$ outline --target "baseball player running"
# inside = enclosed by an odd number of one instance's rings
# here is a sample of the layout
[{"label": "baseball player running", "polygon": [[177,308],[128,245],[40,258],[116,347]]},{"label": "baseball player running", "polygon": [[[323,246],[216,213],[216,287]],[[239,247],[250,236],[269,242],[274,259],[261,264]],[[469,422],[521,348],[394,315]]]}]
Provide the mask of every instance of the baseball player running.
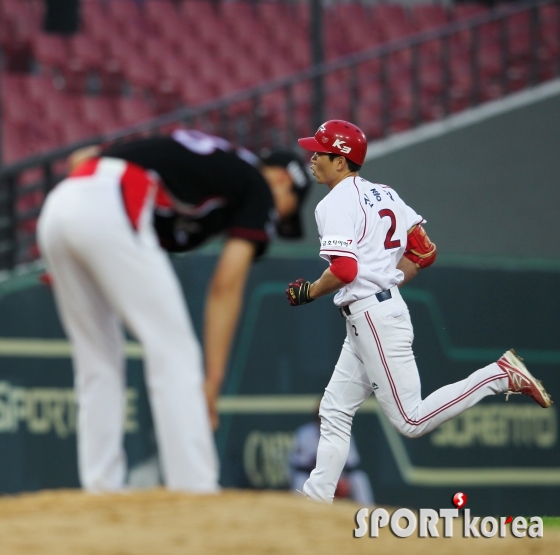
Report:
[{"label": "baseball player running", "polygon": [[540,382],[533,377],[513,350],[508,351],[496,362],[476,371],[464,380],[443,387],[422,400],[420,381],[412,347],[413,331],[408,309],[399,292],[399,287],[414,277],[420,269],[429,267],[436,259],[436,248],[423,229],[424,219],[402,201],[394,189],[359,177],[359,170],[365,159],[367,143],[363,132],[352,123],[333,119],[320,126],[314,137],[299,139],[299,145],[312,152],[311,167],[317,182],[327,185],[329,192],[317,207],[315,213],[320,241],[320,256],[329,262],[329,268],[313,283],[301,279],[289,284],[286,293],[291,306],[303,305],[337,290],[334,302],[346,319],[347,334],[341,354],[320,405],[321,433],[315,468],[303,488],[304,494],[317,501],[332,502],[338,480],[347,458],[353,416],[365,399],[374,391],[382,410],[395,428],[405,436],[413,438],[428,433],[442,423],[456,416],[489,395],[522,393],[528,395],[545,409],[553,403]]},{"label": "baseball player running", "polygon": [[[282,235],[295,237],[301,234],[299,208],[309,183],[302,160],[290,152],[271,152],[263,159],[263,174],[258,170],[259,160],[247,151],[234,149],[227,141],[194,131],[177,131],[171,136],[140,139],[103,149],[96,147],[77,152],[70,160],[71,174],[48,195],[38,223],[39,245],[53,279],[54,294],[61,319],[72,346],[78,406],[78,473],[83,487],[90,491],[119,490],[125,486],[126,464],[123,442],[123,415],[125,399],[125,361],[123,353],[123,324],[143,345],[147,385],[165,481],[168,488],[206,493],[218,490],[218,468],[211,423],[217,425],[216,402],[242,300],[244,285],[251,262],[264,252],[277,224]],[[204,336],[206,379],[203,383],[203,356],[192,327],[178,281],[165,251],[187,251],[199,245],[208,237],[226,231],[226,240],[208,290]]]}]

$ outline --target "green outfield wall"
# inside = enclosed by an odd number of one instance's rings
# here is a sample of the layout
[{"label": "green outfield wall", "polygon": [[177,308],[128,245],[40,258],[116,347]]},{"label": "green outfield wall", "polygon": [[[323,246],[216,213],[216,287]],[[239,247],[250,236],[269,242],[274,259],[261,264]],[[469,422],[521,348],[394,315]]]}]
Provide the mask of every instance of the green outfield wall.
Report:
[{"label": "green outfield wall", "polygon": [[[328,298],[304,307],[290,308],[284,297],[285,284],[295,277],[314,277],[324,270],[324,262],[317,258],[271,257],[256,264],[251,273],[248,294],[220,405],[221,425],[216,438],[222,464],[221,480],[224,487],[287,488],[287,457],[295,428],[312,419],[322,392],[327,383],[344,339],[345,323]],[[560,448],[557,407],[543,410],[526,397],[511,398],[507,404],[502,396],[487,400],[423,438],[410,441],[394,431],[380,412],[374,397],[368,400],[355,418],[354,432],[362,459],[361,467],[369,474],[378,503],[416,507],[447,507],[455,491],[467,492],[471,508],[479,514],[560,514]],[[410,307],[415,331],[414,347],[421,376],[424,395],[498,358],[507,349],[514,346],[555,397],[560,399],[560,325],[559,268],[540,263],[512,268],[513,263],[486,267],[475,264],[459,266],[445,261],[424,272],[402,292]],[[77,409],[72,389],[70,351],[56,314],[51,292],[31,272],[0,282],[0,493],[77,486],[75,442]],[[126,444],[132,483],[148,485],[157,481],[157,450],[143,379],[140,347],[131,339],[127,345],[128,385],[126,420]],[[215,262],[214,256],[198,254],[174,259],[198,333],[201,326],[204,293]]]}]

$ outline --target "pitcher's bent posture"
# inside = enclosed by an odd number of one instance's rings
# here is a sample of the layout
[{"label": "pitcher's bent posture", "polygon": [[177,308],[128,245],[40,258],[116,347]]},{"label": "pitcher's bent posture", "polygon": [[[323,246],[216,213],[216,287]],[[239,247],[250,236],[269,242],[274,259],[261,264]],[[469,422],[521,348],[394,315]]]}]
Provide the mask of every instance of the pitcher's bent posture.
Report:
[{"label": "pitcher's bent posture", "polygon": [[[123,325],[143,346],[147,386],[165,484],[171,489],[208,493],[218,490],[218,465],[212,434],[218,418],[216,404],[243,298],[244,287],[252,261],[264,253],[275,231],[289,237],[301,236],[300,205],[309,184],[303,161],[290,151],[275,151],[260,159],[220,138],[194,131],[180,130],[169,136],[150,137],[76,153],[71,160],[72,172],[47,197],[37,228],[40,247],[53,281],[53,288],[61,320],[72,345],[78,410],[78,462],[81,485],[89,491],[120,490],[125,484],[127,467],[123,443],[126,384]],[[186,251],[197,247],[210,237],[224,231],[227,237],[208,288],[205,314],[204,357],[190,321],[180,285],[165,251]]]}]

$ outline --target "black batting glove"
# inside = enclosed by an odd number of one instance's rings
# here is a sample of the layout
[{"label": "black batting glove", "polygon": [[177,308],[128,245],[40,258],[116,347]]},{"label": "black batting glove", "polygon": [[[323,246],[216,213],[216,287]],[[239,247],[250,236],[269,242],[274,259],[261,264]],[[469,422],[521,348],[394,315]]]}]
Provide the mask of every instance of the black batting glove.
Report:
[{"label": "black batting glove", "polygon": [[302,278],[300,278],[294,282],[290,283],[286,291],[286,295],[289,302],[293,306],[297,306],[306,304],[313,301],[314,299],[310,297],[310,291],[311,283],[308,281],[306,281]]}]

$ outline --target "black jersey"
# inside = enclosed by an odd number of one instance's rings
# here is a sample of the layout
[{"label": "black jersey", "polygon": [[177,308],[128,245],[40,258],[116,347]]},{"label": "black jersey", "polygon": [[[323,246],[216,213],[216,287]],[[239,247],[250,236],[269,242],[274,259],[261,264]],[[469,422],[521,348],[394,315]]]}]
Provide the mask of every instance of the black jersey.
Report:
[{"label": "black jersey", "polygon": [[273,197],[267,184],[260,172],[253,164],[258,159],[247,151],[236,149],[226,140],[196,131],[179,130],[170,135],[135,140],[111,146],[103,150],[102,156],[120,158],[157,173],[176,205],[176,210],[156,209],[155,226],[162,245],[166,250],[174,252],[188,251],[203,243],[207,238],[225,231],[231,237],[238,237],[256,243],[258,256],[264,252],[274,229],[273,220],[275,216]]}]

